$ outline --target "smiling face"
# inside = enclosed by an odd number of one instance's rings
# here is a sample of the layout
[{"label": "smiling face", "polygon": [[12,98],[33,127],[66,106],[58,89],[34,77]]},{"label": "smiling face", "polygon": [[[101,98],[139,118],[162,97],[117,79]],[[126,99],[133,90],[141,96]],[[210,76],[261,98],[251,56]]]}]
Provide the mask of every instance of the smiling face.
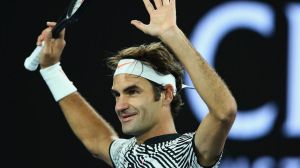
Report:
[{"label": "smiling face", "polygon": [[115,76],[113,81],[112,92],[114,96],[116,101],[115,110],[122,125],[122,130],[124,134],[138,136],[150,131],[159,125],[163,106],[161,99],[157,101],[154,100],[154,94],[152,86],[150,82],[142,77],[138,77],[134,75],[126,74],[120,74]]}]

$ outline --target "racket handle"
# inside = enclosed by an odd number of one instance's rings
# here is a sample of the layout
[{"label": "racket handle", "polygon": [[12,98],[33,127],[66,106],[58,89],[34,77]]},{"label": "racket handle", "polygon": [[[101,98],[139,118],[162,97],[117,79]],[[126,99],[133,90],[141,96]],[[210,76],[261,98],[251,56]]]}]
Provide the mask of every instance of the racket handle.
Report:
[{"label": "racket handle", "polygon": [[26,69],[30,71],[34,71],[38,68],[39,62],[39,56],[41,51],[44,47],[44,42],[41,46],[37,46],[33,52],[32,52],[30,56],[25,59],[24,65]]}]

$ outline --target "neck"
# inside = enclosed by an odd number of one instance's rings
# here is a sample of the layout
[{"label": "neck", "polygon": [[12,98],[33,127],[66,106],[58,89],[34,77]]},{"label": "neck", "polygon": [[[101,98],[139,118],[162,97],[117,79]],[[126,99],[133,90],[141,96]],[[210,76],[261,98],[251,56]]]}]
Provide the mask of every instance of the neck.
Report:
[{"label": "neck", "polygon": [[136,136],[135,136],[137,140],[137,143],[140,144],[144,143],[146,140],[157,136],[168,134],[172,134],[177,133],[174,122],[172,117],[171,112],[167,112],[169,113],[164,113],[168,115],[163,115],[161,116],[159,121],[156,125],[146,132],[140,135]]}]

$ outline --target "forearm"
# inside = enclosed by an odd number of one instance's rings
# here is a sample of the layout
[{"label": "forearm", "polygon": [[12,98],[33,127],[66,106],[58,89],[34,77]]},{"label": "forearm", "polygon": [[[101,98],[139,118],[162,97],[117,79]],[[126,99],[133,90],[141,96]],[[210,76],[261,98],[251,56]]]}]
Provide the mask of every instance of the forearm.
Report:
[{"label": "forearm", "polygon": [[236,111],[236,104],[234,99],[226,85],[213,69],[210,67],[204,59],[193,47],[182,31],[178,27],[174,27],[162,34],[159,38],[173,51],[175,55],[178,59],[184,66],[189,74],[194,85],[197,91],[201,96],[207,105],[210,111],[217,117],[221,119],[228,117],[231,113]]},{"label": "forearm", "polygon": [[40,54],[40,58],[39,61],[41,69],[40,72],[47,85],[51,92],[54,98],[59,104],[71,128],[76,135],[82,142],[89,151],[93,154],[103,159],[107,163],[111,166],[111,161],[109,157],[109,146],[114,138],[117,138],[117,135],[107,122],[87,103],[85,99],[81,97],[76,88],[73,84],[64,73],[59,61],[61,57],[61,54],[65,45],[64,35],[66,34],[64,30],[60,32],[59,38],[52,38],[52,29],[56,24],[52,22],[47,22],[48,28],[44,30],[42,34],[38,38],[37,44],[42,44],[40,43],[45,42],[45,46]]},{"label": "forearm", "polygon": [[109,146],[113,139],[117,137],[114,131],[104,119],[87,103],[85,99],[81,97],[76,88],[73,84],[64,73],[61,67],[58,63],[40,70],[42,76],[49,88],[55,100],[58,101],[61,108],[71,128],[76,135],[82,142],[85,146],[92,154],[96,155],[101,158],[109,164],[110,164],[109,154]]},{"label": "forearm", "polygon": [[59,104],[66,118],[66,119],[76,136],[80,139],[90,152],[96,155],[103,155],[100,157],[106,157],[105,153],[101,153],[101,151],[108,151],[109,145],[112,140],[117,137],[117,135],[108,123],[100,116],[78,92],[75,92],[59,101]]}]

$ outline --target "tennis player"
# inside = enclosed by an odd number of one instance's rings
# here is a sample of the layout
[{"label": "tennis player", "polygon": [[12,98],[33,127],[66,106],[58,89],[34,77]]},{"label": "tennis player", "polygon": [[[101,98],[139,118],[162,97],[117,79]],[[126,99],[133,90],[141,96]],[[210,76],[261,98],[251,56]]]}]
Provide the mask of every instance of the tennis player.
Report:
[{"label": "tennis player", "polygon": [[[40,58],[41,73],[55,99],[59,104],[70,126],[76,135],[89,151],[96,157],[101,159],[109,165],[118,168],[142,167],[161,168],[187,168],[218,167],[227,137],[236,115],[237,106],[234,98],[225,84],[215,71],[208,65],[201,55],[194,48],[184,34],[178,27],[176,23],[176,15],[175,0],[154,0],[154,4],[147,0],[143,0],[150,17],[150,24],[145,24],[137,20],[132,20],[131,24],[144,33],[158,38],[161,42],[127,48],[108,59],[108,66],[114,70],[112,93],[115,98],[115,111],[121,123],[124,134],[133,135],[130,139],[119,138],[114,129],[89,104],[79,93],[73,84],[64,73],[60,64],[60,59],[65,43],[63,30],[58,39],[52,39],[51,30],[56,23],[51,22],[47,23],[49,27],[38,37],[38,45],[45,40],[45,45]],[[197,92],[203,99],[208,106],[209,112],[196,130],[186,133],[180,134],[176,131],[173,119],[182,104],[180,93],[183,88],[182,77],[182,66],[186,69],[189,74]]]}]

